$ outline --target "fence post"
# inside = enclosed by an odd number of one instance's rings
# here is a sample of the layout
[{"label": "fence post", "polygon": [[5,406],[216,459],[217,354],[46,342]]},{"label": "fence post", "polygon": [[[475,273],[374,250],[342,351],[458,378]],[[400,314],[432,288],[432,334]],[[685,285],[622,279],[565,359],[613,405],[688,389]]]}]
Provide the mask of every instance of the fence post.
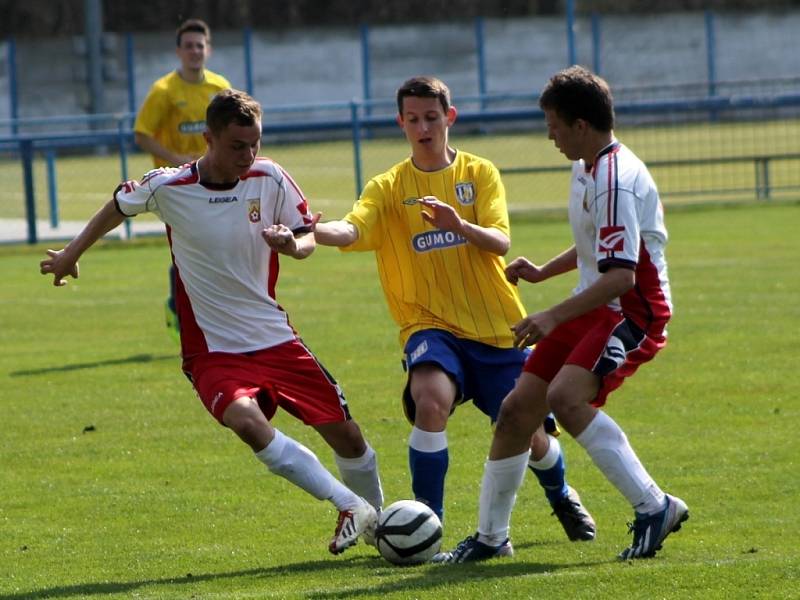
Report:
[{"label": "fence post", "polygon": [[371,86],[370,77],[370,62],[369,39],[369,27],[366,23],[362,23],[359,27],[361,55],[362,69],[362,96],[365,101],[365,115],[369,116],[371,113],[371,107],[369,103],[371,96],[370,90]]},{"label": "fence post", "polygon": [[127,87],[129,112],[135,113],[137,108],[135,89],[135,70],[133,36],[129,31],[125,35],[125,48],[127,79]]},{"label": "fence post", "polygon": [[[128,181],[128,156],[124,125],[126,117],[120,117],[118,121],[118,140],[120,157],[121,179],[123,181]],[[131,218],[126,218],[124,222],[125,239],[131,239],[132,233]]]},{"label": "fence post", "polygon": [[359,106],[356,100],[352,100],[350,104],[354,158],[355,186],[355,198],[359,197],[362,189],[361,154],[361,128],[359,114]]},{"label": "fence post", "polygon": [[48,193],[50,213],[50,223],[52,228],[55,229],[59,227],[59,207],[57,193],[57,183],[55,160],[55,151],[52,147],[47,149],[45,155],[46,159],[47,173]]},{"label": "fence post", "polygon": [[36,212],[34,188],[33,165],[33,142],[27,138],[20,141],[20,152],[22,160],[25,197],[26,216],[28,233],[28,244],[36,244],[38,240],[37,235]]},{"label": "fence post", "polygon": [[705,21],[706,53],[707,64],[708,92],[709,97],[716,95],[716,47],[714,14],[709,10],[705,10]]},{"label": "fence post", "polygon": [[11,131],[12,135],[17,135],[18,131],[18,126],[17,122],[18,116],[18,87],[17,74],[16,51],[16,43],[14,37],[9,37],[7,45],[7,56],[9,79],[9,99],[11,123]]},{"label": "fence post", "polygon": [[486,108],[486,99],[487,90],[486,79],[484,33],[484,19],[479,16],[475,18],[475,30],[476,50],[478,82],[478,87],[480,98],[480,107],[482,111]]},{"label": "fence post", "polygon": [[245,70],[245,91],[251,96],[253,96],[252,47],[252,30],[249,26],[244,28],[243,33],[244,66]]},{"label": "fence post", "polygon": [[601,18],[599,14],[594,11],[591,16],[592,45],[593,59],[593,67],[594,73],[600,75],[601,73]]},{"label": "fence post", "polygon": [[567,0],[566,5],[566,25],[568,57],[568,66],[577,64],[577,56],[575,44],[574,25],[574,0]]}]

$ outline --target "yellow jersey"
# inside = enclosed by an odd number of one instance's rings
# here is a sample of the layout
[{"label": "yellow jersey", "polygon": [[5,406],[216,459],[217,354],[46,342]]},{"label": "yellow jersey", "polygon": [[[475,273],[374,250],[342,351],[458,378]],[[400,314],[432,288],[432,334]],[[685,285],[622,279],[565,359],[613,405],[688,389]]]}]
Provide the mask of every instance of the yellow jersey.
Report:
[{"label": "yellow jersey", "polygon": [[[206,109],[212,97],[220,91],[232,87],[226,78],[205,69],[203,81],[196,83],[186,82],[176,70],[157,80],[152,86],[137,116],[133,131],[153,137],[165,147],[175,153],[199,156],[205,152],[206,144],[202,134],[205,128]],[[174,166],[154,156],[154,167]]]},{"label": "yellow jersey", "polygon": [[441,170],[429,172],[419,170],[409,158],[369,182],[351,211],[344,218],[358,229],[358,239],[342,251],[375,251],[379,276],[391,315],[400,327],[400,342],[403,347],[409,336],[419,330],[434,328],[446,330],[459,337],[503,348],[513,347],[513,335],[510,328],[525,316],[517,288],[507,281],[504,274],[505,262],[501,256],[479,249],[457,234],[436,229],[421,217],[423,206],[416,202],[417,198],[430,195],[452,206],[463,219],[483,227],[495,228],[509,236],[510,228],[504,188],[497,169],[490,161],[465,152],[458,152],[452,164]]}]

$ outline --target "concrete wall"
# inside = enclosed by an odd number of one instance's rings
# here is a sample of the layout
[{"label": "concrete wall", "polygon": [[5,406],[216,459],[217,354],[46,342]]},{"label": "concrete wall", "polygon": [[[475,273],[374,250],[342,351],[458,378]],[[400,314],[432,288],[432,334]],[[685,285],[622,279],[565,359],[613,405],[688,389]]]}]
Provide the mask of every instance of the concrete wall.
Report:
[{"label": "concrete wall", "polygon": [[[344,102],[363,97],[359,32],[354,28],[313,28],[253,34],[254,94],[266,107],[329,102]],[[703,13],[678,13],[648,17],[603,16],[600,70],[614,88],[634,86],[666,87],[652,92],[656,95],[669,94],[668,87],[686,83],[701,83],[707,80],[706,41]],[[434,74],[446,80],[456,97],[479,93],[473,22],[438,24],[372,27],[370,35],[372,98],[391,98],[398,84],[413,74]],[[782,13],[716,13],[716,67],[718,80],[745,80],[800,76],[800,10]],[[488,91],[495,93],[537,91],[552,73],[567,64],[565,21],[559,17],[485,21],[485,43]],[[82,58],[76,53],[73,39],[17,40],[19,84],[19,111],[22,118],[84,113],[88,104]],[[172,32],[135,35],[135,103],[140,104],[151,82],[176,66]],[[214,52],[208,67],[226,75],[235,87],[246,87],[241,32],[215,32]],[[106,86],[106,111],[127,112],[128,104],[123,37],[117,35],[116,47],[107,60],[106,72],[113,76]],[[590,19],[581,17],[576,26],[578,61],[589,66],[593,64]],[[0,63],[0,119],[9,118],[7,65]]]}]

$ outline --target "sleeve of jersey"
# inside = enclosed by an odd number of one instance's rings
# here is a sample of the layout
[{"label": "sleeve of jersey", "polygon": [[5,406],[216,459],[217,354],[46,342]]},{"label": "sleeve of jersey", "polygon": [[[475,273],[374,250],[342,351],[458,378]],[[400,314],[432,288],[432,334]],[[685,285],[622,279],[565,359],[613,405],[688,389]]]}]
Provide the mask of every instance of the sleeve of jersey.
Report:
[{"label": "sleeve of jersey", "polygon": [[[153,194],[152,179],[156,172],[150,172],[143,177],[141,182],[133,180],[121,183],[114,192],[114,198],[117,209],[121,214],[128,217],[132,217],[152,209],[151,204],[154,200]],[[151,175],[150,179],[147,175]]]},{"label": "sleeve of jersey", "polygon": [[160,90],[153,88],[148,94],[137,115],[133,128],[135,132],[144,134],[153,137],[160,128],[160,123],[167,110],[165,103],[166,96]]},{"label": "sleeve of jersey", "polygon": [[608,176],[599,176],[597,181],[595,205],[596,255],[599,272],[605,272],[612,267],[635,269],[639,259],[640,227],[637,215],[636,198],[632,191],[622,188],[614,174],[615,167],[613,164],[608,171]]},{"label": "sleeve of jersey", "polygon": [[359,251],[376,250],[382,245],[384,235],[383,230],[386,225],[383,217],[384,195],[380,185],[372,179],[365,188],[361,196],[352,209],[343,219],[354,225],[358,232],[358,239],[350,245],[341,248],[342,251]]},{"label": "sleeve of jersey", "polygon": [[291,229],[295,234],[302,233],[306,233],[310,231],[311,219],[309,215],[309,209],[307,201],[300,188],[287,172],[278,167],[283,177],[282,178],[278,193],[283,194],[283,198],[279,200],[279,214],[278,221]]},{"label": "sleeve of jersey", "polygon": [[476,199],[477,225],[484,227],[497,229],[506,235],[510,237],[510,228],[505,190],[499,172],[495,166],[487,161],[481,167],[477,182]]}]

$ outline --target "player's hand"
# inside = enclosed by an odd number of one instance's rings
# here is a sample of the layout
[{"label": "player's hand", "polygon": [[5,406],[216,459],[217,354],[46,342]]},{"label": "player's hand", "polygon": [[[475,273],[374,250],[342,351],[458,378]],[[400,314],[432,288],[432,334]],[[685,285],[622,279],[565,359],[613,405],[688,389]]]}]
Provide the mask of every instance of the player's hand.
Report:
[{"label": "player's hand", "polygon": [[515,336],[514,345],[519,348],[523,348],[532,345],[550,333],[555,328],[557,324],[554,318],[546,311],[529,315],[513,326],[511,329]]},{"label": "player's hand", "polygon": [[53,286],[62,287],[68,283],[64,278],[68,275],[76,279],[79,277],[79,267],[78,262],[71,259],[66,255],[63,249],[58,251],[50,249],[46,249],[48,257],[40,262],[40,273],[44,275],[51,274],[54,276]]},{"label": "player's hand", "polygon": [[532,283],[536,283],[544,280],[542,269],[524,257],[518,257],[506,266],[505,271],[506,278],[511,284],[518,285],[519,278]]},{"label": "player's hand", "polygon": [[279,253],[291,255],[295,253],[297,246],[294,234],[289,228],[282,224],[274,224],[262,230],[261,234],[268,246]]},{"label": "player's hand", "polygon": [[417,201],[429,210],[422,210],[422,218],[427,222],[439,229],[458,233],[462,233],[464,226],[463,219],[459,216],[454,208],[433,196],[424,196]]}]

